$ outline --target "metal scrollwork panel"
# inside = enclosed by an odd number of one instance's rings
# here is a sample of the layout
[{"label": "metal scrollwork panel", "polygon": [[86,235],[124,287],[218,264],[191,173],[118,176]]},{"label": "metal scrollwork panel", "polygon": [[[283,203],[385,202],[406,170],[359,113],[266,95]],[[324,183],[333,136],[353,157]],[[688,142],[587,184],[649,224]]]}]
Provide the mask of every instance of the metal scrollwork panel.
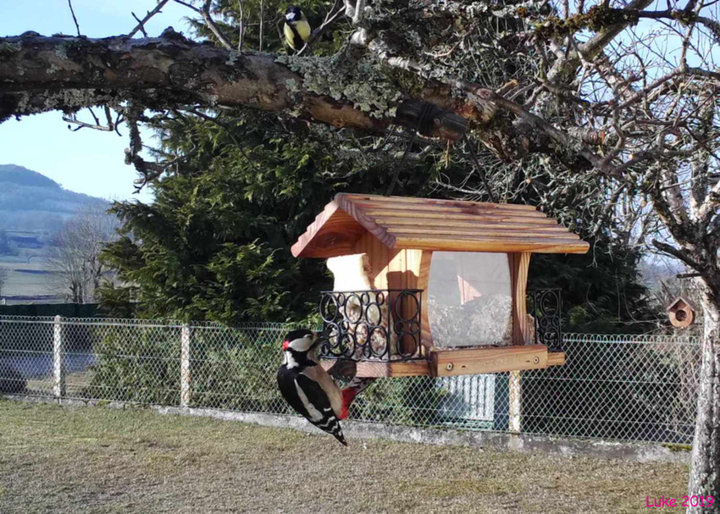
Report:
[{"label": "metal scrollwork panel", "polygon": [[543,289],[533,291],[529,294],[532,300],[533,306],[532,312],[535,319],[535,324],[536,342],[547,345],[550,350],[559,350],[562,345],[562,293],[561,289]]},{"label": "metal scrollwork panel", "polygon": [[404,360],[420,357],[421,339],[421,298],[422,290],[369,290],[344,292],[332,291],[323,291],[320,303],[320,311],[325,331],[329,336],[328,342],[324,345],[322,353],[325,357],[347,358],[358,360]]}]

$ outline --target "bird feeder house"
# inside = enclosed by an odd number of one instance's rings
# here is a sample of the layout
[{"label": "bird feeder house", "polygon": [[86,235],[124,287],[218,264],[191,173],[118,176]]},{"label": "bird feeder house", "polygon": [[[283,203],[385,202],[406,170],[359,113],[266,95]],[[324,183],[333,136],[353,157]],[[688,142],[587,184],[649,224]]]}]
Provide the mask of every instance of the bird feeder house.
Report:
[{"label": "bird feeder house", "polygon": [[679,328],[683,328],[687,327],[693,323],[695,319],[696,311],[690,302],[679,296],[668,308],[667,310],[670,321],[672,325]]},{"label": "bird feeder house", "polygon": [[323,350],[326,358],[349,358],[357,361],[357,375],[361,377],[390,377],[419,375],[446,376],[543,368],[564,363],[564,352],[548,352],[548,347],[533,341],[533,324],[526,311],[526,287],[531,253],[586,253],[590,245],[532,206],[418,198],[378,196],[340,193],[329,203],[292,247],[293,256],[304,258],[324,258],[335,277],[334,290],[321,293],[320,312],[330,339]]}]

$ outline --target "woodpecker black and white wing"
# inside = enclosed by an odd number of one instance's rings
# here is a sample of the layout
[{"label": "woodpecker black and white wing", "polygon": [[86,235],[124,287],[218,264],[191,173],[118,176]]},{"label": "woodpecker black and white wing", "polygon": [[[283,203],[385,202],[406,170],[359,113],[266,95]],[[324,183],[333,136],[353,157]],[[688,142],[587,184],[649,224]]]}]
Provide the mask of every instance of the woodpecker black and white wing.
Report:
[{"label": "woodpecker black and white wing", "polygon": [[307,418],[310,422],[322,430],[332,435],[342,444],[347,446],[339,421],[330,403],[328,396],[318,383],[302,373],[299,373],[295,378],[295,382],[298,396],[305,409],[309,414]]},{"label": "woodpecker black and white wing", "polygon": [[297,388],[295,383],[296,371],[289,370],[284,364],[278,371],[277,378],[279,389],[283,397],[296,412],[309,419],[310,419],[310,415],[297,393]]},{"label": "woodpecker black and white wing", "polygon": [[314,365],[303,368],[300,373],[306,376],[310,379],[318,384],[328,398],[331,406],[336,416],[340,417],[343,405],[343,399],[341,391],[335,382],[327,372],[319,365]]}]

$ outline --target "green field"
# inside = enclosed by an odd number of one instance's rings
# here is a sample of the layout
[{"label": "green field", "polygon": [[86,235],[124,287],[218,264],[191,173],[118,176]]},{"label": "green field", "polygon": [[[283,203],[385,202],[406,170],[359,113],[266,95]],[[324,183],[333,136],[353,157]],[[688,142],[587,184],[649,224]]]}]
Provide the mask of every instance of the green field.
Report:
[{"label": "green field", "polygon": [[290,512],[531,512],[542,513],[589,512],[643,512],[646,495],[679,497],[685,492],[687,468],[681,465],[491,452],[475,448],[351,440],[348,448],[341,447],[332,437],[210,419],[160,415],[148,410],[119,410],[101,407],[73,408],[0,400],[0,510],[3,514],[45,512],[141,513]]},{"label": "green field", "polygon": [[48,269],[46,259],[34,258],[28,260],[10,256],[3,256],[0,262],[0,268],[7,270],[7,279],[0,292],[0,296],[4,297],[25,296],[43,296],[56,294],[52,279],[52,274]]}]

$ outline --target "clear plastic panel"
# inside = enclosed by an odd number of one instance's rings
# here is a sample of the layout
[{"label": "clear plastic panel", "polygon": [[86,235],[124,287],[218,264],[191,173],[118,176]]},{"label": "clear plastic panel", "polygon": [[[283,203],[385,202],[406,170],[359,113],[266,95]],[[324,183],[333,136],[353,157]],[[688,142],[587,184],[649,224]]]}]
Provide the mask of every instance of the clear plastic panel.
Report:
[{"label": "clear plastic panel", "polygon": [[506,253],[455,252],[433,252],[428,287],[428,312],[434,345],[441,348],[489,345],[505,345],[510,344],[512,330],[512,291],[508,257]]}]

